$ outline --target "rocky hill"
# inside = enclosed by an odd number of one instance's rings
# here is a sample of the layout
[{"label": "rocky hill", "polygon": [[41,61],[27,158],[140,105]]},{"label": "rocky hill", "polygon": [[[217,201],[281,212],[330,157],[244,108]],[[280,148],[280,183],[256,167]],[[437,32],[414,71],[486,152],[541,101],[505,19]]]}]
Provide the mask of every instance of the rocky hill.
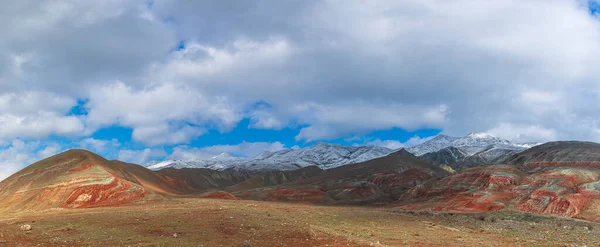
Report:
[{"label": "rocky hill", "polygon": [[93,153],[82,150],[71,150],[33,164],[11,176],[0,183],[0,204],[4,209],[15,208],[22,210],[35,210],[49,208],[81,208],[123,205],[159,195],[177,194],[177,191],[158,175],[140,166],[114,161],[109,161]]},{"label": "rocky hill", "polygon": [[448,165],[457,171],[483,164],[495,164],[500,161],[513,154],[517,153],[537,144],[516,144],[504,139],[499,138],[487,133],[471,133],[466,136],[458,138],[441,135],[427,142],[408,149],[408,151],[416,155],[420,155],[420,158],[440,164]]},{"label": "rocky hill", "polygon": [[447,171],[429,162],[419,159],[403,149],[386,156],[359,163],[342,166],[326,170],[320,174],[303,179],[273,187],[266,187],[250,190],[245,189],[233,191],[236,196],[243,199],[268,200],[305,201],[318,202],[355,203],[380,203],[394,201],[402,194],[417,185],[434,178],[444,177],[449,174]]},{"label": "rocky hill", "polygon": [[596,221],[600,220],[600,212],[597,207],[600,203],[600,144],[585,142],[552,142],[535,147],[511,156],[502,162],[509,165],[500,165],[486,166],[467,169],[455,174],[418,185],[402,196],[399,202],[403,208],[414,209],[425,209],[437,211],[472,212],[484,212],[505,209],[567,217],[572,217]]}]

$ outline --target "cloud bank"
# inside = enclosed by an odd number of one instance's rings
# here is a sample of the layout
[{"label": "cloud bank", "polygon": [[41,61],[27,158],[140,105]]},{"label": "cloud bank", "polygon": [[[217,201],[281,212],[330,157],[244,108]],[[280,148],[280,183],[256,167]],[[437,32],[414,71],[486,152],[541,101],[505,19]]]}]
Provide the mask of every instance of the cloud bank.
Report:
[{"label": "cloud bank", "polygon": [[[2,167],[20,167],[32,159],[9,159],[17,149],[33,158],[39,158],[38,148],[29,148],[28,144],[54,137],[67,138],[71,143],[60,146],[100,147],[101,143],[83,142],[100,129],[115,126],[131,129],[136,149],[122,149],[118,156],[129,161],[142,161],[158,155],[188,157],[187,152],[205,156],[216,152],[186,145],[214,130],[226,134],[245,119],[250,119],[250,129],[297,129],[296,140],[300,142],[330,140],[394,128],[408,130],[439,129],[448,134],[459,135],[475,131],[487,131],[514,141],[543,141],[566,139],[600,141],[600,83],[600,20],[588,1],[574,0],[556,1],[380,0],[367,2],[358,0],[213,2],[203,1],[44,1],[2,1],[4,7],[0,20],[0,142],[7,145],[0,151],[11,155],[0,156]],[[171,155],[160,152],[162,146],[175,146]],[[72,107],[84,108],[84,114],[73,114]],[[405,144],[383,141],[381,145],[400,146]],[[260,147],[269,150],[275,142]],[[239,151],[245,156],[254,151]]]}]

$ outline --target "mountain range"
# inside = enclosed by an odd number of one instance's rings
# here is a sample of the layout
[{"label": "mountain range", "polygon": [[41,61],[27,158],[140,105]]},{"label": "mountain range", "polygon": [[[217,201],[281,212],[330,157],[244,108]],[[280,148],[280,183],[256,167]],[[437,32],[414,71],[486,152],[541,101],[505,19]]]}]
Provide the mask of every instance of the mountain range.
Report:
[{"label": "mountain range", "polygon": [[480,164],[496,164],[506,157],[537,145],[540,143],[513,143],[507,140],[492,135],[488,133],[471,133],[463,137],[453,137],[444,135],[440,135],[426,142],[407,149],[407,150],[423,159],[431,161],[439,164],[448,165],[455,170],[460,170]]},{"label": "mountain range", "polygon": [[[168,160],[149,163],[145,165],[148,169],[157,170],[168,168],[204,168],[216,170],[225,170],[229,169],[253,171],[290,170],[311,166],[316,166],[322,169],[329,169],[349,164],[362,162],[385,156],[397,150],[376,146],[347,146],[324,143],[319,143],[315,145],[299,149],[287,149],[274,152],[263,152],[255,157],[249,158],[234,157],[226,153],[207,159],[179,160]],[[514,143],[487,133],[472,133],[462,137],[456,137],[441,135],[419,145],[405,149],[410,153],[423,159],[442,165],[448,165],[455,170],[459,170],[483,163],[493,163],[497,160],[508,155],[524,150],[537,144],[528,144]]]},{"label": "mountain range", "polygon": [[[0,210],[46,210],[56,208],[82,208],[123,206],[178,197],[221,198],[258,200],[265,201],[291,201],[315,203],[388,205],[403,209],[413,210],[418,209],[442,212],[486,212],[504,209],[600,221],[600,214],[596,207],[600,204],[600,144],[588,142],[552,142],[539,145],[520,152],[498,157],[500,165],[479,164],[472,168],[465,168],[454,173],[450,173],[431,161],[424,159],[426,155],[446,150],[469,157],[485,152],[493,153],[496,148],[520,147],[492,136],[482,135],[469,135],[460,142],[452,141],[452,145],[418,157],[403,149],[370,160],[337,166],[341,162],[366,158],[376,150],[386,150],[375,147],[344,147],[339,145],[319,144],[303,149],[287,150],[259,155],[257,161],[270,160],[266,167],[271,167],[280,157],[284,163],[291,159],[284,156],[294,154],[294,162],[288,163],[284,168],[301,167],[293,170],[247,171],[243,169],[216,170],[203,168],[179,168],[169,167],[154,171],[137,165],[107,160],[86,150],[71,150],[35,163],[0,182]],[[241,160],[227,155],[220,155],[213,160]],[[315,160],[335,167],[324,169],[314,164]],[[252,165],[249,159],[239,164]]]},{"label": "mountain range", "polygon": [[233,157],[226,153],[207,159],[183,160],[169,160],[149,163],[145,165],[148,169],[157,170],[168,168],[204,168],[218,170],[234,169],[237,170],[262,171],[277,170],[293,170],[304,167],[313,166],[317,166],[322,169],[329,169],[352,163],[358,163],[385,156],[393,152],[393,150],[383,147],[373,146],[346,146],[324,143],[318,143],[314,145],[300,149],[287,149],[274,152],[264,152],[253,158],[245,158]]}]

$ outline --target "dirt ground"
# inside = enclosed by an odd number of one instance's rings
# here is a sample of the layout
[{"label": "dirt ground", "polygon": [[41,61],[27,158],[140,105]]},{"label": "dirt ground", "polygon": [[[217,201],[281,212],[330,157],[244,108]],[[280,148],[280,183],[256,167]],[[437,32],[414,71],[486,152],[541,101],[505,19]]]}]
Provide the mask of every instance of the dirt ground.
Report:
[{"label": "dirt ground", "polygon": [[[435,214],[424,212],[398,211],[390,208],[323,206],[272,202],[207,199],[176,199],[165,201],[149,202],[139,205],[111,208],[79,209],[60,209],[36,213],[0,214],[0,246],[205,246],[258,246],[480,246],[600,246],[600,225],[593,223],[575,220],[505,212],[482,215]],[[32,231],[23,231],[19,228],[26,223],[32,226]]]}]

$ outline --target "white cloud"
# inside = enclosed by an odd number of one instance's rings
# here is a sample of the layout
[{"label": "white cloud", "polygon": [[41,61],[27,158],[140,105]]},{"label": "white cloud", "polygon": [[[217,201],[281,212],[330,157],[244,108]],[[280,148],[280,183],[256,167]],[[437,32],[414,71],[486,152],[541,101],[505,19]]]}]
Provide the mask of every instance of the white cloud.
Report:
[{"label": "white cloud", "polygon": [[89,110],[87,121],[88,125],[96,128],[117,123],[121,125],[133,128],[133,139],[149,145],[185,143],[205,133],[202,127],[190,127],[189,124],[204,126],[213,126],[225,131],[234,127],[241,118],[240,113],[231,105],[226,97],[208,97],[187,87],[168,84],[148,88],[138,91],[120,82],[98,88],[96,93],[92,95],[86,105]]},{"label": "white cloud", "polygon": [[236,145],[217,145],[198,148],[193,148],[185,146],[174,147],[172,154],[167,158],[170,159],[182,160],[197,159],[207,159],[218,155],[222,153],[227,153],[234,156],[251,158],[265,151],[278,151],[286,148],[281,142],[267,143],[269,142],[243,142]]},{"label": "white cloud", "polygon": [[[513,140],[579,139],[600,141],[597,125],[600,108],[600,22],[597,16],[590,15],[584,0],[548,1],[393,0],[361,1],[249,1],[245,3],[221,1],[217,4],[200,1],[179,2],[156,0],[150,5],[144,0],[120,1],[61,1],[43,2],[22,0],[6,2],[0,24],[0,140],[5,142],[18,138],[43,139],[48,136],[88,137],[93,131],[105,126],[122,126],[133,129],[132,141],[150,146],[188,143],[209,130],[229,131],[244,118],[251,118],[250,128],[275,129],[303,126],[296,137],[298,141],[323,140],[363,135],[372,131],[396,128],[406,129],[439,128],[452,135],[489,130]],[[87,100],[88,117],[70,116],[69,111],[79,100]],[[174,51],[181,39],[186,44],[184,49]],[[265,102],[269,108],[256,107],[256,102]],[[391,147],[405,144],[387,142]]]},{"label": "white cloud", "polygon": [[259,129],[273,129],[277,130],[285,127],[286,123],[285,123],[267,109],[256,109],[251,112],[250,115],[251,122],[249,127]]},{"label": "white cloud", "polygon": [[108,150],[113,151],[117,148],[121,146],[121,144],[117,139],[105,140],[98,139],[92,138],[86,138],[78,142],[78,148],[85,149],[94,152],[99,153],[103,153]]},{"label": "white cloud", "polygon": [[76,136],[84,134],[84,125],[79,117],[66,115],[76,103],[75,100],[66,97],[62,97],[52,93],[31,91],[29,92],[0,94],[0,139],[11,140],[15,138],[43,138],[53,134],[64,136]]},{"label": "white cloud", "polygon": [[202,135],[205,131],[201,128],[199,128],[188,126],[180,127],[182,128],[171,127],[167,125],[159,125],[157,126],[150,126],[138,127],[134,129],[132,136],[133,139],[140,142],[148,145],[171,144],[186,143]]},{"label": "white cloud", "polygon": [[0,148],[0,180],[2,180],[23,168],[37,161],[51,156],[60,152],[62,149],[57,143],[46,143],[44,144],[38,141],[24,141],[16,139]]},{"label": "white cloud", "polygon": [[162,80],[178,79],[179,80],[189,78],[196,79],[200,77],[205,78],[215,74],[220,75],[234,71],[250,71],[258,69],[264,69],[260,67],[284,62],[288,56],[292,53],[290,44],[285,39],[277,38],[272,38],[264,42],[260,42],[249,40],[235,40],[230,43],[227,48],[212,47],[195,42],[188,43],[184,49],[173,53],[167,63],[163,64],[156,64],[154,68]]},{"label": "white cloud", "polygon": [[558,136],[556,131],[552,129],[548,129],[538,125],[531,125],[527,126],[523,125],[515,125],[508,123],[500,123],[492,129],[486,131],[493,135],[517,142],[547,141],[551,141],[556,140]]},{"label": "white cloud", "polygon": [[157,158],[167,156],[166,152],[162,149],[157,149],[145,148],[147,149],[138,150],[120,149],[118,156],[118,160],[136,164],[144,164],[150,160]]},{"label": "white cloud", "polygon": [[313,104],[301,105],[296,108],[298,115],[307,117],[301,121],[311,125],[302,129],[296,137],[296,140],[302,140],[311,141],[327,139],[333,139],[357,133],[364,134],[374,130],[389,129],[396,127],[402,128],[408,130],[414,130],[425,127],[442,127],[447,120],[448,108],[444,105],[429,107],[397,104],[393,103],[379,104],[360,102],[348,102],[347,104],[332,106],[325,106]]}]

